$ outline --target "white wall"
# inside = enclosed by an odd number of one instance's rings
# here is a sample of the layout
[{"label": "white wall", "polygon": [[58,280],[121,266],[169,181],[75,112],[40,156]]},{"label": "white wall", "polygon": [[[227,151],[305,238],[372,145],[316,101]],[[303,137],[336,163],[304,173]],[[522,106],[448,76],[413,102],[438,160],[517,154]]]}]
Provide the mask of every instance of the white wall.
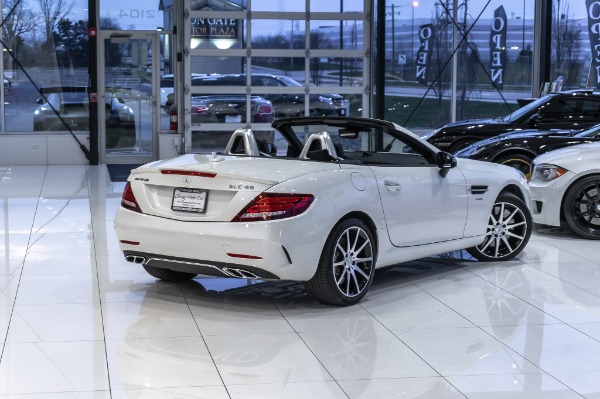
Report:
[{"label": "white wall", "polygon": [[[70,165],[89,164],[89,162],[79,147],[79,145],[70,134],[52,134],[50,135],[41,133],[39,134],[0,134],[0,165]],[[89,137],[89,133],[75,135],[88,150],[90,145]]]}]

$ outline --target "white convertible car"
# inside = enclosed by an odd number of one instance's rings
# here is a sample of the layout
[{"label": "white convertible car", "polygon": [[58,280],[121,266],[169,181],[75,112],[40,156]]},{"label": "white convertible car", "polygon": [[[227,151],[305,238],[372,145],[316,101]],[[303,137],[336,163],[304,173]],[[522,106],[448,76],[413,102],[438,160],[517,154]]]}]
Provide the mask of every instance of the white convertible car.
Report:
[{"label": "white convertible car", "polygon": [[572,146],[543,154],[534,159],[532,177],[530,184],[533,200],[533,221],[543,225],[560,226],[562,221],[566,221],[573,231],[580,236],[590,239],[600,239],[600,142]]},{"label": "white convertible car", "polygon": [[376,268],[464,248],[477,259],[487,261],[512,259],[523,250],[531,235],[530,192],[524,176],[512,167],[456,158],[441,151],[394,123],[364,118],[324,117],[297,117],[273,122],[274,132],[258,134],[246,129],[234,132],[223,154],[192,154],[148,164],[133,170],[126,185],[115,223],[120,247],[128,261],[139,264],[154,277],[168,281],[189,280],[199,274],[254,279],[304,281],[309,292],[323,303],[345,305],[356,303],[365,295],[373,279]]}]

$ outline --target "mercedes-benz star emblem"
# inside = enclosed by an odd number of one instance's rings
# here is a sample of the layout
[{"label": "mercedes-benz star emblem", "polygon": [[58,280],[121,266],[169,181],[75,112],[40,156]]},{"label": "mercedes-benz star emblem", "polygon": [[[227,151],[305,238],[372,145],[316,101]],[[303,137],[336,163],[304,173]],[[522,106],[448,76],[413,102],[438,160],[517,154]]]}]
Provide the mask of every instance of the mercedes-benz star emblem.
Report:
[{"label": "mercedes-benz star emblem", "polygon": [[191,179],[188,177],[183,177],[183,182],[184,186],[188,187],[191,183]]}]

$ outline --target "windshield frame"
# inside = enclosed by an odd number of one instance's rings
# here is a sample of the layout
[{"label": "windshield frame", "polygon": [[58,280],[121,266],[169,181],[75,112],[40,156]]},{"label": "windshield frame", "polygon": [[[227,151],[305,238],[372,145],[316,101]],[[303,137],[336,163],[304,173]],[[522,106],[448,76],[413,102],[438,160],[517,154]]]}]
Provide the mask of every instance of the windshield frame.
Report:
[{"label": "windshield frame", "polygon": [[518,109],[502,118],[502,121],[511,123],[516,121],[521,118],[527,114],[531,111],[549,102],[552,97],[556,97],[553,95],[546,95],[546,96],[539,98],[532,102]]}]

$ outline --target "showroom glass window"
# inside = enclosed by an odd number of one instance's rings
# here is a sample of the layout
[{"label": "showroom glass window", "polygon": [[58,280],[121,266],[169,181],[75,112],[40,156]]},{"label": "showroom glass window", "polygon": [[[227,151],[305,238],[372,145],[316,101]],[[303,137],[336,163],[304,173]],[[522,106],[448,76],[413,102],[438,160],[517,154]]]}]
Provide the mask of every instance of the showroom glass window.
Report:
[{"label": "showroom glass window", "polygon": [[413,129],[431,130],[453,120],[506,115],[517,108],[517,99],[532,96],[532,62],[534,39],[534,0],[501,1],[443,0],[434,2],[406,0],[386,0],[385,5],[385,55],[386,63],[385,118]]},{"label": "showroom glass window", "polygon": [[[592,47],[595,43],[591,43],[588,28],[588,10],[586,6],[586,1],[560,0],[552,0],[552,15],[551,22],[552,26],[551,53],[551,70],[550,79],[554,80],[561,76],[563,77],[563,89],[573,89],[585,87],[597,87],[597,78],[594,70],[595,66],[592,61]],[[590,15],[590,21],[592,25],[600,21],[600,3],[591,2]]]},{"label": "showroom glass window", "polygon": [[318,115],[340,115],[369,116],[368,92],[369,70],[368,56],[370,43],[366,13],[370,6],[370,0],[304,1],[236,0],[230,1],[190,1],[189,34],[190,53],[186,66],[190,73],[184,77],[191,92],[185,108],[190,110],[191,152],[222,151],[233,129],[250,127],[262,137],[275,142],[270,124],[274,119],[291,116]]},{"label": "showroom glass window", "polygon": [[[64,87],[75,90],[88,85],[88,22],[87,3],[80,0],[51,2],[40,0],[1,0],[3,56],[2,69],[4,83],[3,100],[0,106],[2,110],[2,132],[31,132],[36,127],[47,132],[66,130],[62,123],[48,119],[34,126],[34,116],[43,112],[42,95],[37,91],[36,86],[49,95],[53,91]],[[89,130],[89,124],[87,117],[88,108],[86,103],[77,105],[77,117],[65,121],[74,130]]]}]

